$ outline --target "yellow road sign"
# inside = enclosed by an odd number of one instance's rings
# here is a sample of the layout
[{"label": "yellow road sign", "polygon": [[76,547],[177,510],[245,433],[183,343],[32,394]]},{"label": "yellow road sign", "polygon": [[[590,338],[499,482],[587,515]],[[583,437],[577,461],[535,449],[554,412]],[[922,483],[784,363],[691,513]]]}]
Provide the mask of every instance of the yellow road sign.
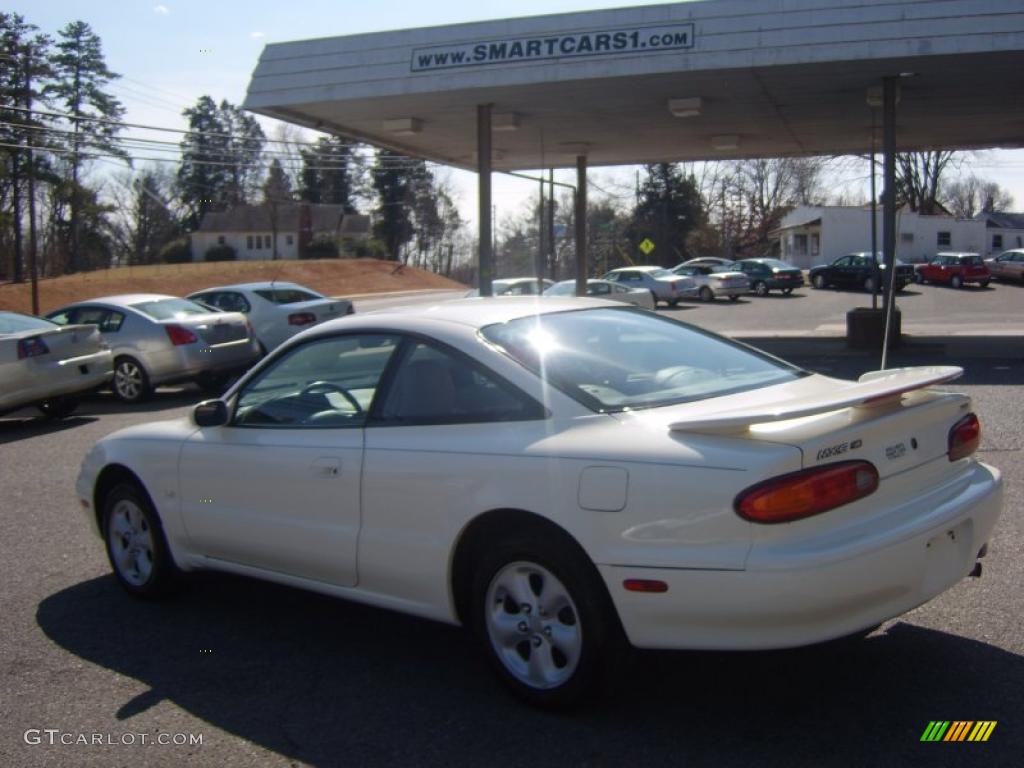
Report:
[{"label": "yellow road sign", "polygon": [[645,256],[650,254],[656,247],[655,243],[648,238],[646,238],[638,245],[639,249],[643,252]]}]

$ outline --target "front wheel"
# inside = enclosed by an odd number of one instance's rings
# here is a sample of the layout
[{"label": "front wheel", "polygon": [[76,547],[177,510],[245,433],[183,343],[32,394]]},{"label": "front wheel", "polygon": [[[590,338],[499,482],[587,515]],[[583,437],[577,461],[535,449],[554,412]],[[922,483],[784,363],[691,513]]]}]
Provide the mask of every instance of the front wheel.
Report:
[{"label": "front wheel", "polygon": [[484,557],[474,575],[473,626],[494,671],[513,692],[528,703],[545,708],[565,708],[579,701],[601,681],[606,665],[604,656],[618,629],[603,586],[591,563],[570,547],[559,546],[539,537],[517,541],[509,540],[494,546]]},{"label": "front wheel", "polygon": [[783,288],[782,290],[782,294],[786,296],[788,296],[792,294],[793,290],[793,288]]},{"label": "front wheel", "polygon": [[135,483],[121,483],[108,492],[102,503],[102,530],[109,560],[117,580],[126,591],[137,597],[156,597],[168,591],[177,575],[177,570],[169,551],[159,519],[146,494]]},{"label": "front wheel", "polygon": [[762,297],[769,295],[769,289],[764,281],[758,281],[754,284],[753,289],[757,296]]},{"label": "front wheel", "polygon": [[865,279],[863,286],[864,290],[869,293],[874,293],[875,289],[875,282],[873,278],[869,277]]},{"label": "front wheel", "polygon": [[650,291],[653,302],[653,309],[657,309],[659,298],[655,291],[652,290]]},{"label": "front wheel", "polygon": [[735,294],[729,296],[730,301],[731,301],[735,302],[739,300],[740,296]]},{"label": "front wheel", "polygon": [[963,287],[963,282],[962,278],[958,275],[953,275],[950,281],[951,287],[955,289],[959,289]]},{"label": "front wheel", "polygon": [[700,288],[699,295],[700,300],[705,302],[709,302],[714,300],[714,295],[710,288],[704,286]]},{"label": "front wheel", "polygon": [[826,282],[824,276],[819,274],[820,275],[815,275],[812,279],[812,286],[816,289],[824,289],[826,286]]},{"label": "front wheel", "polygon": [[914,278],[914,282],[918,284],[924,284],[925,280],[923,276],[920,272],[916,272]]},{"label": "front wheel", "polygon": [[987,288],[990,284],[990,280],[984,280],[979,282],[979,287],[983,289]]},{"label": "front wheel", "polygon": [[679,299],[673,299],[668,302],[668,307],[673,308],[677,307],[679,303]]}]

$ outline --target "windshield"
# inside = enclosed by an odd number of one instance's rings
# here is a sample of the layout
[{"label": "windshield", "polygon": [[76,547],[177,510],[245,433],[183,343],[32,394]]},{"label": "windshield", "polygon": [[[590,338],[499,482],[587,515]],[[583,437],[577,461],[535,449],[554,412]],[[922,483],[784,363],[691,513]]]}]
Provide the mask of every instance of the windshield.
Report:
[{"label": "windshield", "polygon": [[9,334],[18,333],[26,331],[47,330],[51,330],[60,326],[47,320],[24,314],[8,312],[0,312],[0,334]]},{"label": "windshield", "polygon": [[795,269],[794,266],[783,261],[774,259],[764,259],[761,263],[773,269]]},{"label": "windshield", "polygon": [[570,396],[596,411],[615,411],[662,406],[721,396],[793,380],[807,374],[788,364],[677,321],[628,308],[603,308],[545,314],[484,327],[480,334],[511,357]]},{"label": "windshield", "polygon": [[158,321],[181,318],[193,315],[206,315],[211,313],[210,309],[193,301],[179,298],[169,298],[132,304],[133,308],[153,319]]}]

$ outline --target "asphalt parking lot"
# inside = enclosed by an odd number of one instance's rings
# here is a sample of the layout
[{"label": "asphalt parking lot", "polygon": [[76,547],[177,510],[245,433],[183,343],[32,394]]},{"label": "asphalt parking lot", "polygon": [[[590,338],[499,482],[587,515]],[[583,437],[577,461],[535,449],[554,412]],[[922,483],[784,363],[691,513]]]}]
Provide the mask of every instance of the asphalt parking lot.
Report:
[{"label": "asphalt parking lot", "polygon": [[[81,457],[98,438],[130,424],[185,415],[201,395],[191,388],[163,389],[147,404],[124,408],[105,393],[90,398],[72,419],[46,423],[27,411],[0,418],[0,679],[0,766],[100,766],[138,764],[162,766],[409,765],[486,766],[1017,765],[1024,750],[1024,389],[1024,287],[998,284],[986,291],[912,287],[899,299],[909,343],[892,352],[892,365],[958,364],[966,375],[949,387],[970,393],[985,426],[981,457],[1005,473],[1006,505],[979,579],[968,579],[937,599],[889,623],[865,640],[773,653],[637,653],[620,660],[619,682],[610,694],[571,716],[527,710],[504,694],[461,629],[234,577],[201,574],[169,601],[152,605],[130,599],[115,585],[101,547],[78,508],[73,485]],[[862,294],[805,290],[794,296],[687,305],[669,314],[761,344],[811,369],[847,378],[877,367],[877,357],[847,350],[839,335],[846,309],[870,301]],[[919,738],[932,720],[993,720],[999,723],[986,743],[921,743]]]}]

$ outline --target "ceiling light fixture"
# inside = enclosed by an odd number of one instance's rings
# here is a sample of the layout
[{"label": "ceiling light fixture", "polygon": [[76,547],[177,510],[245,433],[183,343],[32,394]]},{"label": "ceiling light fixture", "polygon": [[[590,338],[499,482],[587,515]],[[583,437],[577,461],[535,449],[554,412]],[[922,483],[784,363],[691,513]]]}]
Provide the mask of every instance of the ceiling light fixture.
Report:
[{"label": "ceiling light fixture", "polygon": [[383,121],[383,130],[398,136],[409,136],[419,134],[422,130],[422,121],[418,118],[405,118],[387,119]]},{"label": "ceiling light fixture", "polygon": [[738,149],[739,145],[739,135],[720,135],[711,137],[711,144],[713,149],[721,151]]},{"label": "ceiling light fixture", "polygon": [[674,117],[681,118],[700,116],[702,109],[702,99],[699,97],[688,97],[690,98],[670,99],[668,102],[668,110]]},{"label": "ceiling light fixture", "polygon": [[493,132],[512,132],[518,130],[520,123],[518,114],[513,112],[507,113],[496,113],[492,115],[491,126]]}]

